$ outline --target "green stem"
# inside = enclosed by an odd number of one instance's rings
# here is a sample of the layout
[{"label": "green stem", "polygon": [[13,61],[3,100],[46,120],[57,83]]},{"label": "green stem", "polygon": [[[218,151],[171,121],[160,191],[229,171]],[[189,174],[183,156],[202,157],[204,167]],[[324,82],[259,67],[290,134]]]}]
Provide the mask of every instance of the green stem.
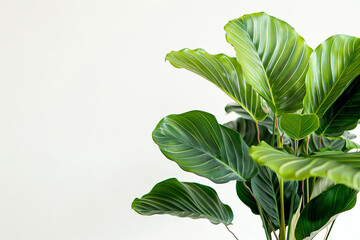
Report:
[{"label": "green stem", "polygon": [[295,141],[295,154],[297,157],[298,153],[298,142],[300,141],[296,140]]},{"label": "green stem", "polygon": [[283,148],[283,147],[282,143],[280,139],[280,133],[278,123],[278,119],[276,115],[275,117],[275,121],[277,133],[277,148]]},{"label": "green stem", "polygon": [[269,230],[267,229],[267,225],[265,224],[267,224],[261,209],[260,205],[257,203],[258,210],[260,214],[260,216],[262,221],[266,236],[267,240],[271,240],[271,231],[270,234],[269,236]]},{"label": "green stem", "polygon": [[281,210],[280,227],[280,240],[285,240],[286,231],[285,226],[285,219],[284,202],[284,190],[283,181],[282,177],[278,176],[279,180],[280,190],[280,198]]},{"label": "green stem", "polygon": [[289,216],[288,225],[287,240],[289,240],[291,227],[291,223],[293,214],[294,202],[295,197],[296,185],[294,181],[293,186],[292,195],[291,197],[290,212]]},{"label": "green stem", "polygon": [[271,144],[274,148],[275,142],[275,119],[273,122],[273,126],[272,137]]},{"label": "green stem", "polygon": [[335,219],[332,223],[330,228],[328,232],[327,233],[325,240],[327,240],[329,236],[335,222]]}]

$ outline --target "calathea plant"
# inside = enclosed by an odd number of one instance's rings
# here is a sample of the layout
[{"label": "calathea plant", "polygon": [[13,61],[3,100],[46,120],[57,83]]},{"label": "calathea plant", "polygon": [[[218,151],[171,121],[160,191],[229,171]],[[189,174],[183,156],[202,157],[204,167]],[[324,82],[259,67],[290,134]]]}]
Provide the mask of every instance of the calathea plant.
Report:
[{"label": "calathea plant", "polygon": [[[328,38],[313,51],[289,24],[264,13],[255,13],[230,21],[225,27],[226,39],[235,49],[236,57],[230,57],[223,54],[211,55],[202,49],[173,51],[165,57],[173,66],[189,70],[209,80],[232,98],[236,102],[226,106],[226,111],[238,113],[238,119],[221,126],[212,114],[201,111],[192,111],[163,118],[153,131],[153,139],[165,156],[179,165],[183,170],[197,174],[219,184],[236,181],[236,191],[239,198],[255,214],[261,218],[267,239],[290,240],[313,239],[316,234],[326,227],[330,227],[327,238],[338,214],[354,207],[360,183],[360,153],[349,150],[360,147],[350,140],[356,137],[347,131],[356,127],[360,118],[360,38],[344,35],[336,35]],[[148,193],[132,202],[132,208],[142,215],[165,214],[196,219],[205,218],[214,224],[223,224],[228,228],[234,217],[230,207],[221,202],[216,192],[210,187],[171,178],[159,183]]]}]

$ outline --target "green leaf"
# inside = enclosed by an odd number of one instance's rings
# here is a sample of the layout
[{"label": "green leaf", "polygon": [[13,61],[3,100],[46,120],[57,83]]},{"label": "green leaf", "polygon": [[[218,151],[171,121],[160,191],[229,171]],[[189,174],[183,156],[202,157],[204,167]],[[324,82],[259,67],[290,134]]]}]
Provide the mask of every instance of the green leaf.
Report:
[{"label": "green leaf", "polygon": [[319,136],[323,135],[326,136],[330,136],[334,137],[341,136],[346,130],[350,130],[355,129],[357,125],[360,118],[360,74],[340,96],[331,106],[320,119],[320,126],[316,133]]},{"label": "green leaf", "polygon": [[[250,208],[250,209],[255,215],[259,215],[259,210],[256,201],[248,189],[244,184],[245,182],[236,181],[236,191],[239,198],[246,206]],[[248,181],[246,183],[249,188],[251,189],[251,183],[252,182]]]},{"label": "green leaf", "polygon": [[306,44],[303,38],[297,34],[295,30],[285,22],[264,13],[253,13],[255,14],[245,15],[241,18],[230,21],[225,27],[227,41],[235,48],[237,60],[243,68],[243,72],[246,80],[264,99],[273,111],[275,115],[280,115],[285,112],[294,112],[302,107],[302,101],[305,94],[305,78],[308,65],[308,60],[312,51]]},{"label": "green leaf", "polygon": [[[278,229],[280,225],[280,220],[279,216],[280,212],[280,188],[278,179],[275,173],[266,167],[259,167],[258,174],[251,179],[251,188],[253,191],[253,193],[261,206],[271,221],[275,229]],[[296,184],[295,188],[297,192],[297,182],[291,181],[284,181],[284,192],[285,212],[286,224],[288,221],[289,215],[291,202],[292,192],[294,188],[294,184]],[[295,202],[294,206],[296,206],[301,198],[295,192]],[[297,209],[293,209],[294,212]]]},{"label": "green leaf", "polygon": [[226,127],[219,125],[215,117],[208,113],[200,111],[191,111],[186,113],[175,115],[170,115],[161,120],[153,132],[153,139],[165,156],[169,159],[174,161],[184,170],[207,178],[216,183],[225,183],[231,180],[249,180],[257,173],[257,166],[251,159],[248,154],[249,148],[243,140],[239,133]]},{"label": "green leaf", "polygon": [[229,57],[224,54],[213,55],[209,54],[203,49],[198,49],[192,50],[188,49],[184,49],[179,51],[173,51],[167,54],[166,59],[174,66],[178,68],[184,68],[193,72],[203,77],[213,83],[237,102],[250,114],[253,119],[261,121],[265,118],[267,114],[264,111],[261,106],[262,99],[260,97],[244,79],[241,67],[235,58]]},{"label": "green leaf", "polygon": [[318,196],[322,193],[324,192],[336,184],[336,183],[326,178],[319,178],[315,183],[314,187],[311,193],[310,199],[312,199]]},{"label": "green leaf", "polygon": [[[254,121],[253,121],[240,118],[237,119],[229,122],[223,125],[225,126],[236,131],[240,133],[243,139],[248,146],[257,145],[258,143],[256,125]],[[259,126],[259,129],[260,139],[270,144],[271,142],[272,136],[268,129],[267,128],[263,126]]]},{"label": "green leaf", "polygon": [[302,180],[311,177],[325,177],[335,182],[344,184],[355,189],[360,189],[360,153],[356,152],[350,153],[344,153],[340,151],[328,151],[318,152],[306,157],[298,157],[287,153],[287,152],[275,149],[266,143],[262,142],[257,146],[252,146],[250,150],[250,155],[255,162],[260,165],[264,165],[269,167],[283,178],[289,180]]},{"label": "green leaf", "polygon": [[296,211],[292,217],[291,222],[289,233],[289,239],[292,240],[296,240],[295,235],[295,231],[298,220],[300,216],[300,214],[302,203],[302,197],[299,202],[299,206],[298,206]]},{"label": "green leaf", "polygon": [[360,39],[355,37],[344,35],[336,35],[329,38],[317,47],[311,56],[309,70],[306,76],[306,95],[304,99],[304,109],[305,113],[315,113],[320,119],[328,109],[360,73]]},{"label": "green leaf", "polygon": [[319,121],[318,117],[314,114],[300,114],[290,113],[286,113],[281,116],[280,122],[280,126],[283,131],[290,137],[294,139],[298,140],[302,139],[316,130],[319,126]]},{"label": "green leaf", "polygon": [[[353,149],[357,149],[360,148],[360,146],[355,143],[348,138],[348,137],[352,137],[349,132],[344,132],[344,135],[340,137],[333,138],[329,138],[322,136],[321,139],[321,148],[329,148],[333,150],[342,150],[343,152],[347,152]],[[318,152],[320,148],[319,147],[319,141],[320,137],[313,133],[309,136],[309,153]],[[306,154],[306,139],[304,139],[301,143],[299,148],[301,153]]]},{"label": "green leaf", "polygon": [[335,185],[329,189],[313,199],[307,204],[301,213],[298,221],[296,226],[295,233],[296,239],[307,240],[313,239],[316,235],[318,233],[329,224],[334,221],[338,214],[351,209],[356,205],[356,199],[357,191],[349,188],[344,185]]},{"label": "green leaf", "polygon": [[233,218],[233,214],[231,208],[221,202],[215,190],[210,187],[196,183],[180,182],[176,178],[171,178],[155,185],[153,189],[150,192],[139,199],[137,197],[132,204],[132,209],[133,209],[140,214],[148,216],[156,214],[167,214],[180,217],[187,217],[195,219],[203,218],[208,219],[211,223],[216,224],[222,223],[226,225],[231,225]]},{"label": "green leaf", "polygon": [[[242,106],[237,103],[231,103],[226,105],[225,110],[228,113],[234,112],[234,113],[238,114],[241,118],[254,121],[254,120],[251,116]],[[257,122],[259,123],[259,125],[267,127],[270,131],[272,129],[273,125],[273,120],[268,114],[265,119],[261,121]]]}]

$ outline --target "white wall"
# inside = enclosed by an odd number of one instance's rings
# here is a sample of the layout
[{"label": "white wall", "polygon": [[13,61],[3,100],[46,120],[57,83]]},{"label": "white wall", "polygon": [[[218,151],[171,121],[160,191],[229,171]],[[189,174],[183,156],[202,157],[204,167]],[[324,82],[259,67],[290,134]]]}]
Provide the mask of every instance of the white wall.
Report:
[{"label": "white wall", "polygon": [[[175,176],[182,181],[195,181],[212,186],[218,191],[222,200],[232,206],[235,216],[234,226],[230,228],[242,239],[265,239],[258,217],[253,216],[237,199],[234,189],[234,183],[223,185],[213,185],[210,181],[182,171],[175,163],[165,159],[152,141],[151,132],[159,120],[168,114],[179,113],[194,109],[204,110],[216,115],[221,122],[228,119],[223,109],[230,99],[214,86],[197,76],[183,70],[176,69],[164,62],[165,53],[186,47],[193,48],[201,47],[212,53],[223,52],[234,56],[233,48],[225,41],[223,26],[230,20],[248,13],[264,11],[288,22],[314,47],[331,35],[341,33],[360,36],[359,19],[360,2],[356,0],[330,1],[290,0],[276,1],[184,0],[180,1],[162,0],[103,1],[87,0],[63,0],[59,1],[39,0],[1,0],[0,5],[0,234],[0,240],[70,240],[125,239],[129,240],[188,239],[233,239],[223,226],[213,226],[205,220],[182,219],[168,216],[142,217],[130,209],[132,200],[148,192],[156,182]],[[339,217],[330,239],[353,239],[358,230],[359,205],[354,210]]]}]

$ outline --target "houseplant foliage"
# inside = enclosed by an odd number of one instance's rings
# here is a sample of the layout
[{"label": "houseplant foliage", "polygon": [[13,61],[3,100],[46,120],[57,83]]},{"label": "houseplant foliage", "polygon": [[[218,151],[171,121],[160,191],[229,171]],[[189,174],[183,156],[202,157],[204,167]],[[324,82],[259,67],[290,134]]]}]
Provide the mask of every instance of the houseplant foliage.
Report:
[{"label": "houseplant foliage", "polygon": [[[337,215],[354,207],[360,183],[360,153],[351,150],[359,148],[351,139],[356,137],[347,131],[356,127],[360,118],[360,39],[352,36],[338,35],[330,37],[313,50],[309,47],[301,36],[287,23],[264,13],[253,13],[231,21],[225,27],[226,39],[234,48],[236,54],[233,58],[222,54],[212,55],[202,49],[185,49],[170,52],[165,58],[175,67],[187,69],[201,76],[214,84],[234,100],[224,110],[237,113],[238,118],[222,126],[212,114],[201,111],[193,111],[167,116],[160,121],[153,132],[153,139],[167,158],[177,163],[180,168],[219,184],[236,181],[236,192],[239,198],[253,213],[261,218],[266,239],[294,240],[313,239],[322,229],[330,227],[326,234],[327,240]],[[149,193],[133,201],[132,208],[141,215],[166,214],[197,219],[204,218],[215,224],[224,224],[228,231],[233,219],[233,213],[230,207],[222,202],[214,189],[200,184],[183,182],[172,178],[157,184]]]}]

